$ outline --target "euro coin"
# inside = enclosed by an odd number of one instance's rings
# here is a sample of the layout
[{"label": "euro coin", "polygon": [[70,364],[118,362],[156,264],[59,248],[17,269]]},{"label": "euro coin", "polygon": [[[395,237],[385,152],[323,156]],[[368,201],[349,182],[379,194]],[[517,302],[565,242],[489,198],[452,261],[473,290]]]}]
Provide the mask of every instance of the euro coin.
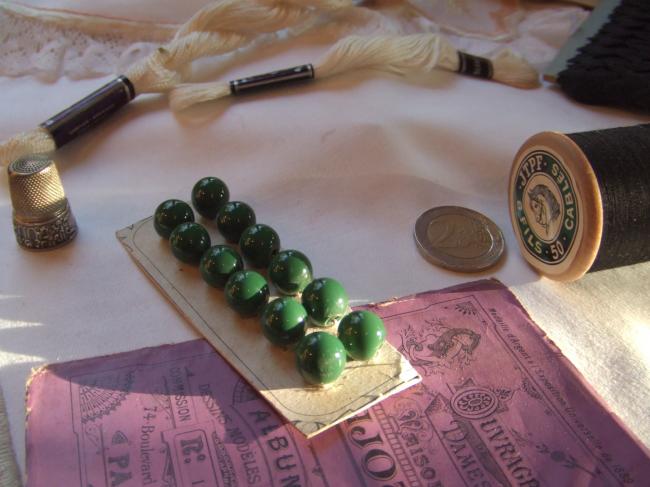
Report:
[{"label": "euro coin", "polygon": [[416,245],[423,256],[429,261],[434,264],[451,270],[463,272],[477,272],[488,268],[496,264],[504,252],[505,246],[503,234],[496,224],[480,213],[466,208],[454,206],[443,206],[430,209],[423,213],[416,221],[414,235]]}]

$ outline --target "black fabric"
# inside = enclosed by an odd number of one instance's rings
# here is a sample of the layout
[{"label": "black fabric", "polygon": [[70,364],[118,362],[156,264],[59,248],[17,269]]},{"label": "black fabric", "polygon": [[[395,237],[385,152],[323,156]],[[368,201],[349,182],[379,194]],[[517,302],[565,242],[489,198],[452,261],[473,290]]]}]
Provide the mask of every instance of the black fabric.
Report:
[{"label": "black fabric", "polygon": [[618,106],[625,108],[646,111],[650,111],[650,0],[622,0],[620,4],[612,13],[609,20],[590,41],[587,45],[583,46],[575,57],[568,61],[568,67],[558,75],[558,85],[571,97],[582,103]]}]

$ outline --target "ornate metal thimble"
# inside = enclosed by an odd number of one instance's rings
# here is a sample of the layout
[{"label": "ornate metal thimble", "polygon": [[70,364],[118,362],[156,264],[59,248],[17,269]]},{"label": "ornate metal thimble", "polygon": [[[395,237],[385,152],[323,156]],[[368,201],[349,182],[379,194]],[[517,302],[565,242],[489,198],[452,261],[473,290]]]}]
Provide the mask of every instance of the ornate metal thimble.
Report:
[{"label": "ornate metal thimble", "polygon": [[19,245],[30,250],[46,250],[61,246],[72,240],[77,235],[77,225],[64,192],[58,172],[53,160],[45,155],[31,155],[16,160],[8,166],[9,186],[13,209],[13,223],[15,235]]}]

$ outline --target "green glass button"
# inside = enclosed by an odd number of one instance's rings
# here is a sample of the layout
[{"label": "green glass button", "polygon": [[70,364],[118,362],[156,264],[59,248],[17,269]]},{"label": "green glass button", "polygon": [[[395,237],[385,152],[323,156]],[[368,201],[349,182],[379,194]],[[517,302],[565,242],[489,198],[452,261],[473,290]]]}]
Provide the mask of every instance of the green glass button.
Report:
[{"label": "green glass button", "polygon": [[273,300],[265,307],[261,317],[262,330],[267,339],[276,345],[285,346],[295,343],[304,336],[306,327],[307,313],[303,306],[297,301],[288,297],[282,297]]},{"label": "green glass button", "polygon": [[223,288],[231,275],[243,269],[243,261],[241,257],[235,250],[228,246],[224,245],[215,245],[206,251],[201,258],[199,269],[202,276],[205,282],[214,287]]},{"label": "green glass button", "polygon": [[234,273],[228,280],[225,287],[225,293],[226,299],[231,307],[244,316],[252,316],[256,315],[263,309],[267,302],[270,294],[269,287],[265,278],[257,272],[248,270],[243,270]]},{"label": "green glass button", "polygon": [[251,225],[255,224],[256,220],[255,214],[252,208],[245,203],[237,201],[232,201],[225,204],[219,211],[217,217],[217,227],[221,234],[231,243],[238,243],[242,233],[245,229]]},{"label": "green glass button", "polygon": [[269,265],[271,260],[278,252],[280,248],[280,239],[277,233],[270,226],[262,224],[255,224],[246,228],[241,235],[239,242],[240,249],[244,257],[250,262],[252,266],[259,268],[265,268]]},{"label": "green glass button", "polygon": [[170,236],[170,242],[172,253],[180,260],[187,263],[198,264],[203,254],[210,246],[210,237],[207,231],[202,225],[192,222],[187,222],[179,225],[174,229]]},{"label": "green glass button", "polygon": [[300,293],[311,282],[313,274],[312,266],[308,258],[302,253],[296,250],[285,250],[278,253],[271,261],[268,272],[270,280],[279,291],[284,294],[293,295]]},{"label": "green glass button", "polygon": [[326,332],[315,332],[307,335],[301,340],[296,348],[297,366],[301,374],[306,381],[312,384],[325,384],[333,382],[340,376],[344,369],[346,364],[346,352],[344,346],[338,338]]},{"label": "green glass button", "polygon": [[348,307],[348,297],[346,292],[342,285],[337,281],[331,278],[320,278],[311,282],[304,290],[302,297],[302,303],[311,319],[316,325],[325,327],[334,325],[346,312]]},{"label": "green glass button", "polygon": [[356,360],[367,361],[374,357],[377,352],[381,347],[385,340],[386,332],[383,322],[377,315],[371,312],[363,310],[364,311],[354,311],[345,316],[341,321],[338,328],[338,336],[350,356]]},{"label": "green glass button", "polygon": [[204,217],[210,219],[214,219],[223,205],[229,201],[229,191],[226,185],[221,179],[214,177],[204,177],[195,184],[192,190],[192,203],[197,212]]},{"label": "green glass button", "polygon": [[161,203],[156,209],[154,215],[154,227],[156,232],[163,238],[169,238],[172,232],[179,224],[187,222],[194,222],[194,214],[191,207],[186,203],[180,200],[174,199],[170,199]]}]

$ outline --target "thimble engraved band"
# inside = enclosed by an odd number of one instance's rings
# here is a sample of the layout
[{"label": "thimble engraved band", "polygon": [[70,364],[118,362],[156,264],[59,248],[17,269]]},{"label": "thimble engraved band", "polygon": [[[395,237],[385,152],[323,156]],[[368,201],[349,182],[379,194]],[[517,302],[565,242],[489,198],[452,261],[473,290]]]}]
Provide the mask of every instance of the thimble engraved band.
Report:
[{"label": "thimble engraved band", "polygon": [[70,241],[77,235],[77,225],[64,192],[62,184],[54,161],[46,155],[31,155],[13,161],[8,168],[9,186],[13,210],[13,225],[18,244],[28,249],[39,250],[51,249],[62,245]]},{"label": "thimble engraved band", "polygon": [[16,239],[19,245],[31,250],[41,250],[52,249],[64,245],[73,239],[77,233],[77,227],[76,222],[68,204],[65,207],[60,213],[50,220],[45,222],[29,223],[22,222],[14,216],[13,223]]}]

